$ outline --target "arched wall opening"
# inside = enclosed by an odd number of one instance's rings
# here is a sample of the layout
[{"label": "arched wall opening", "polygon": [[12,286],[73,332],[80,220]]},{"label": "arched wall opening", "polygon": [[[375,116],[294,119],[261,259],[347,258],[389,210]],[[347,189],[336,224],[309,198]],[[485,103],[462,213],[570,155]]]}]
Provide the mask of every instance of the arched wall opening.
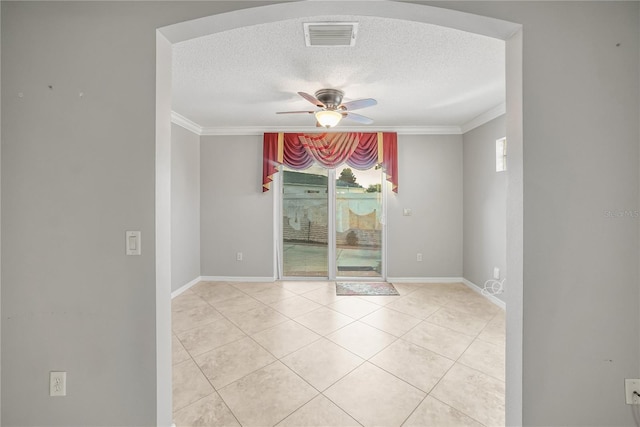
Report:
[{"label": "arched wall opening", "polygon": [[523,167],[522,96],[522,29],[520,25],[496,19],[430,6],[382,1],[376,2],[355,2],[314,1],[287,3],[256,7],[210,16],[157,29],[156,48],[156,295],[157,425],[171,425],[171,327],[170,322],[171,264],[171,45],[186,40],[246,26],[319,15],[353,15],[374,16],[406,20],[447,27],[500,39],[506,41],[507,138],[509,142],[509,163],[507,211],[507,268],[509,272],[508,291],[505,295],[507,307],[506,382],[506,425],[522,425],[522,419],[523,239]]}]

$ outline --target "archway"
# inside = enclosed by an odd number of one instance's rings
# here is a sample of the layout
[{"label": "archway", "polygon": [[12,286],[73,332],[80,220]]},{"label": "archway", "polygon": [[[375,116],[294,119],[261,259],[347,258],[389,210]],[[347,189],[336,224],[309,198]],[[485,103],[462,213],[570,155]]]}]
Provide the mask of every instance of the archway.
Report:
[{"label": "archway", "polygon": [[190,39],[245,26],[318,15],[355,15],[376,16],[421,22],[471,32],[506,41],[507,87],[507,136],[510,152],[507,212],[507,266],[509,273],[509,291],[505,294],[507,306],[507,348],[506,383],[509,393],[506,398],[506,424],[522,424],[522,387],[523,237],[522,62],[522,31],[520,25],[495,19],[429,6],[381,1],[377,2],[350,2],[314,1],[287,3],[256,7],[206,17],[157,29],[156,90],[156,285],[157,425],[171,425],[171,338],[170,329],[171,259],[170,167],[171,73],[171,44]]}]

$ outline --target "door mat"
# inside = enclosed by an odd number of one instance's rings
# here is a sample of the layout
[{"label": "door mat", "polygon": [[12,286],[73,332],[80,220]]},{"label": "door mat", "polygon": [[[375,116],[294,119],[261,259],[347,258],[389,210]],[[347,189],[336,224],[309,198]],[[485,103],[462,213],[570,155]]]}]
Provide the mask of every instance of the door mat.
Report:
[{"label": "door mat", "polygon": [[336,295],[340,296],[357,295],[365,296],[368,295],[400,295],[393,285],[391,283],[383,282],[336,282]]}]

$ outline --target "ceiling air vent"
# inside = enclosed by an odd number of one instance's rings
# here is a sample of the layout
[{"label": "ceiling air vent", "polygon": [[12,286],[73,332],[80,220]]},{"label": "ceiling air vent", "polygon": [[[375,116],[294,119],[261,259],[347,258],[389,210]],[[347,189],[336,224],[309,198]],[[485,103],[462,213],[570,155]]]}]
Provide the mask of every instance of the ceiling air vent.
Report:
[{"label": "ceiling air vent", "polygon": [[358,23],[354,22],[321,22],[319,23],[304,23],[305,44],[309,47],[331,47],[354,46],[358,28]]}]

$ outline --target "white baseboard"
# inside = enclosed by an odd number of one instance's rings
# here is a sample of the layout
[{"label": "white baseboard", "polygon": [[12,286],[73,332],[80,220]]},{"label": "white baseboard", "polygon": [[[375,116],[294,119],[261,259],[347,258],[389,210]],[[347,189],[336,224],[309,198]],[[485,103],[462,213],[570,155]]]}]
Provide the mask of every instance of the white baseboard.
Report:
[{"label": "white baseboard", "polygon": [[[493,295],[483,295],[481,287],[470,281],[461,277],[387,277],[386,281],[392,283],[462,283],[471,289],[484,297],[497,306],[505,310],[506,308],[506,303]],[[171,298],[173,299],[201,281],[216,281],[239,282],[273,282],[277,279],[273,277],[258,277],[254,276],[250,277],[222,276],[201,276],[194,279],[171,293]]]},{"label": "white baseboard", "polygon": [[482,288],[470,281],[462,277],[387,277],[387,282],[394,283],[462,283],[494,304],[504,310],[506,309],[506,303],[493,295],[484,295],[482,292]]},{"label": "white baseboard", "polygon": [[460,277],[387,277],[387,282],[398,283],[462,283],[464,278]]},{"label": "white baseboard", "polygon": [[249,277],[225,276],[201,276],[201,281],[216,281],[239,282],[274,282],[276,279],[273,277],[259,277],[255,276]]},{"label": "white baseboard", "polygon": [[171,297],[172,299],[183,293],[190,288],[196,284],[202,281],[214,281],[237,282],[274,282],[276,279],[272,277],[246,277],[224,276],[199,276],[171,293]]},{"label": "white baseboard", "polygon": [[462,282],[471,289],[484,297],[497,306],[506,311],[506,303],[493,295],[486,295],[482,293],[482,288],[472,282],[468,280],[463,278]]},{"label": "white baseboard", "polygon": [[171,297],[172,299],[176,297],[184,292],[196,284],[203,280],[203,278],[201,277],[197,277],[191,281],[171,293]]}]

